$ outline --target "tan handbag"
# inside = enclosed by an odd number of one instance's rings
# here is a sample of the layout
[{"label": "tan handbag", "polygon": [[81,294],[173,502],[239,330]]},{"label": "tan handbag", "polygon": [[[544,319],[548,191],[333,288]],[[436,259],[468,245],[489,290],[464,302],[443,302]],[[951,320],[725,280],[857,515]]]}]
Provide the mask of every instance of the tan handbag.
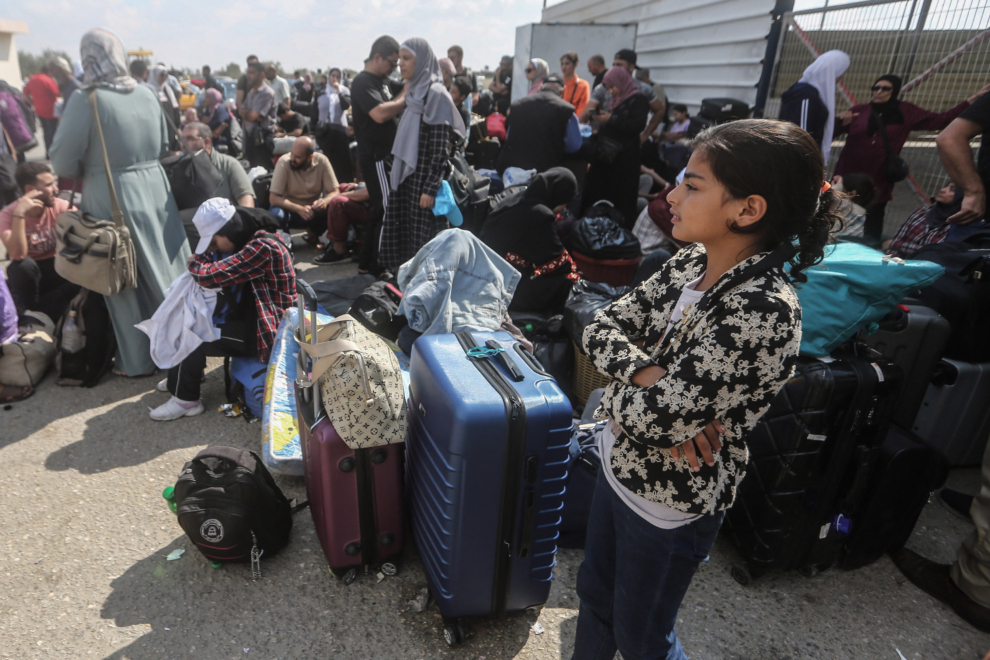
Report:
[{"label": "tan handbag", "polygon": [[53,339],[55,326],[46,314],[30,311],[22,314],[17,341],[0,344],[0,385],[18,387],[35,387],[43,378],[55,355],[55,348]]},{"label": "tan handbag", "polygon": [[70,210],[58,215],[56,222],[56,249],[55,266],[56,272],[68,281],[104,295],[111,295],[137,286],[137,275],[135,249],[118,202],[98,111],[95,86],[87,91],[103,155],[112,206],[112,221],[101,220],[77,210]]},{"label": "tan handbag", "polygon": [[[339,435],[351,449],[360,449],[404,442],[407,430],[407,418],[401,370],[397,356],[384,341],[349,315],[337,317],[333,322],[319,327],[314,338],[301,314],[298,338],[300,344],[299,363],[299,379],[313,383],[319,382],[322,399],[327,415]],[[307,368],[307,357],[312,359],[311,369]]]}]

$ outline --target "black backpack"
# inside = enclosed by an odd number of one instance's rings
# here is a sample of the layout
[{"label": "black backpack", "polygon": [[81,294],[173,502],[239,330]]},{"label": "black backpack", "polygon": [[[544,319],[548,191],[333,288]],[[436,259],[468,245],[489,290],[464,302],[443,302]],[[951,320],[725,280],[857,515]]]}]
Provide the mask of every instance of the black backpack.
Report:
[{"label": "black backpack", "polygon": [[384,281],[378,281],[373,283],[361,294],[353,302],[347,313],[356,319],[369,330],[393,342],[397,340],[400,332],[407,324],[405,317],[398,314],[398,310],[402,299],[402,294],[396,286]]},{"label": "black backpack", "polygon": [[266,209],[270,208],[270,190],[272,182],[273,173],[270,172],[256,176],[252,183],[257,208]]},{"label": "black backpack", "polygon": [[258,578],[257,560],[263,556],[270,557],[287,545],[292,525],[292,507],[257,454],[247,450],[223,446],[213,446],[199,452],[194,459],[185,464],[174,487],[174,496],[179,524],[190,539],[208,559],[214,562],[241,563],[251,562]]},{"label": "black backpack", "polygon": [[174,197],[179,210],[197,208],[205,201],[216,196],[216,192],[223,180],[223,176],[212,161],[210,156],[204,149],[197,152],[165,157],[161,160],[161,164],[169,180]]},{"label": "black backpack", "polygon": [[[68,386],[94,387],[111,368],[117,348],[116,338],[104,296],[83,288],[71,301],[68,308],[56,326],[55,335],[56,356],[55,361],[57,385]],[[85,336],[83,349],[70,354],[64,349],[62,331],[70,311],[76,311],[76,324]]]}]

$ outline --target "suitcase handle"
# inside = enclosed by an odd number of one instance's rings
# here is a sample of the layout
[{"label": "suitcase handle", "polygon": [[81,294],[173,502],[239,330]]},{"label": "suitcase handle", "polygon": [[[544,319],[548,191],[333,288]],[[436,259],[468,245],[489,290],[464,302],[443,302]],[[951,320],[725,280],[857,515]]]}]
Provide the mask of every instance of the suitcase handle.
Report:
[{"label": "suitcase handle", "polygon": [[[305,307],[309,309],[310,315],[310,332],[311,344],[316,345],[318,341],[317,320],[317,300],[315,292],[308,283],[297,277],[296,282],[296,287],[298,306],[298,314],[297,341],[301,344],[305,343],[306,335]],[[304,374],[305,364],[305,353],[301,347],[297,359],[297,374],[296,383],[300,388],[303,400],[313,404],[313,414],[314,424],[319,417],[321,397],[314,395],[312,388],[313,382],[300,373]]]},{"label": "suitcase handle", "polygon": [[[499,350],[495,357],[501,361],[504,367],[508,370],[514,381],[519,382],[525,380],[525,376],[516,363],[504,350]],[[488,340],[485,344],[487,348],[494,349],[502,349],[502,346],[494,340]]]}]

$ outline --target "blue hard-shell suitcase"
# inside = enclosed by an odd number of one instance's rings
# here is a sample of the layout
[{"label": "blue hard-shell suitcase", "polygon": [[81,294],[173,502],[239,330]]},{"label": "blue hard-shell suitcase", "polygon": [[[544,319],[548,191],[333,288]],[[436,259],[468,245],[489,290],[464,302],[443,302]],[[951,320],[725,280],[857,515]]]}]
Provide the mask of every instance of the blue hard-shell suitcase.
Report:
[{"label": "blue hard-shell suitcase", "polygon": [[[557,545],[566,479],[572,420],[572,406],[551,375],[506,332],[467,332],[419,337],[412,350],[409,404],[411,428],[407,446],[407,490],[414,535],[432,594],[445,618],[444,637],[450,646],[460,641],[459,617],[499,614],[543,605],[548,598]],[[490,357],[468,358],[469,349],[488,346],[505,350]]]}]

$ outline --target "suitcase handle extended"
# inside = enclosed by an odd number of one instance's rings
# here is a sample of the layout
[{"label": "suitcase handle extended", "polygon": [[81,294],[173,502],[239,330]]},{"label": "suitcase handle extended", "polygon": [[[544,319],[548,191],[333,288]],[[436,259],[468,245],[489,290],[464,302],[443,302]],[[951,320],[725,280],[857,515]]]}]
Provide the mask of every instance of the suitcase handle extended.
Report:
[{"label": "suitcase handle extended", "polygon": [[[317,300],[315,292],[308,283],[297,277],[296,282],[296,287],[298,307],[298,315],[297,340],[301,346],[306,341],[306,330],[305,307],[308,307],[310,314],[310,332],[311,344],[316,345],[318,341],[317,322]],[[296,382],[300,389],[303,400],[313,404],[313,416],[314,424],[319,417],[320,407],[320,397],[314,396],[312,389],[313,382],[299,373],[299,370],[305,370],[305,353],[301,348],[297,360],[297,377]]]}]

